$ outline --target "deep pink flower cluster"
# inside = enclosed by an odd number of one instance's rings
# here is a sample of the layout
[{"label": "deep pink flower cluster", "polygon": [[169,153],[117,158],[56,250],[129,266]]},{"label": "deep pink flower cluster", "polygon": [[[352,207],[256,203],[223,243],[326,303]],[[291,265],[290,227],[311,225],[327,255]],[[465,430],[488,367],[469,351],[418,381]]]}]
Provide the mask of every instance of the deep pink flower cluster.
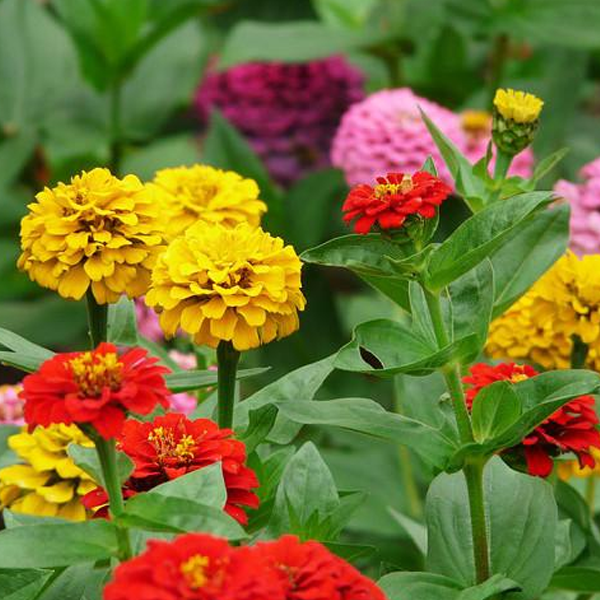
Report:
[{"label": "deep pink flower cluster", "polygon": [[[428,156],[432,156],[441,178],[448,183],[452,183],[448,170],[420,115],[419,106],[446,136],[452,140],[471,162],[475,162],[484,156],[491,134],[491,119],[488,128],[481,136],[463,128],[461,116],[433,102],[418,96],[409,88],[381,90],[353,105],[343,117],[332,144],[331,158],[333,165],[343,169],[348,184],[353,185],[374,180],[380,173],[395,172],[413,173],[420,170]],[[532,169],[533,157],[529,149],[516,156],[509,174],[530,177]]]},{"label": "deep pink flower cluster", "polygon": [[309,171],[328,166],[331,140],[343,114],[349,106],[363,98],[363,78],[360,72],[341,57],[332,57],[301,64],[267,63],[252,63],[236,66],[222,72],[210,71],[197,92],[196,105],[199,117],[205,122],[212,106],[218,108],[243,134],[265,163],[272,177],[286,186]]},{"label": "deep pink flower cluster", "polygon": [[570,247],[577,255],[596,254],[600,252],[600,157],[582,167],[580,174],[583,182],[577,183],[561,180],[556,183],[554,191],[571,205],[570,231]]}]

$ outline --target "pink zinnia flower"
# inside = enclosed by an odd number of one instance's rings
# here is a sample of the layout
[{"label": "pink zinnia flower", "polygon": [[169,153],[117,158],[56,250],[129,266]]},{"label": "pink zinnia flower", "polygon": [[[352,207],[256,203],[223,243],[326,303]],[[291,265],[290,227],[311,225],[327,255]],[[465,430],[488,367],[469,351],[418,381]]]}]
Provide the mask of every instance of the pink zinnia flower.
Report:
[{"label": "pink zinnia flower", "polygon": [[24,404],[23,400],[18,396],[22,389],[21,383],[14,385],[0,385],[0,424],[7,425],[23,425],[24,421],[23,412]]}]

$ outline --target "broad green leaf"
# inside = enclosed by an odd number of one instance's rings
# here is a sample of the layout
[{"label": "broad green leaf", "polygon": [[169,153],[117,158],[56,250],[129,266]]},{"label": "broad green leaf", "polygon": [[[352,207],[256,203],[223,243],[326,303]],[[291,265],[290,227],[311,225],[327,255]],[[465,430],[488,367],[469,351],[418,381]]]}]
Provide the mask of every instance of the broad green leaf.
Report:
[{"label": "broad green leaf", "polygon": [[[490,549],[490,568],[493,573],[501,573],[515,582],[522,588],[522,592],[511,593],[505,597],[521,600],[536,599],[547,586],[552,575],[554,563],[554,545],[557,522],[557,510],[550,485],[543,480],[513,471],[500,458],[495,457],[487,464],[484,474],[484,492]],[[465,588],[475,584],[468,496],[463,473],[438,475],[428,491],[426,512],[429,537],[427,565],[430,571],[454,578]]]},{"label": "broad green leaf", "polygon": [[242,527],[231,517],[221,509],[210,506],[188,499],[165,496],[154,493],[137,494],[127,501],[124,513],[120,520],[131,527],[138,527],[149,530],[179,533],[186,532],[205,532],[230,539],[244,539],[246,535]]},{"label": "broad green leaf", "polygon": [[588,567],[584,566],[566,566],[554,574],[550,583],[551,587],[578,592],[592,594],[600,591],[600,569],[592,566]]},{"label": "broad green leaf", "polygon": [[[189,371],[183,371],[167,374],[165,378],[167,386],[172,393],[186,392],[196,390],[205,387],[214,386],[217,382],[217,372],[209,370],[191,370]],[[244,369],[237,372],[236,378],[240,380],[267,372],[268,368],[262,368]]]},{"label": "broad green leaf", "polygon": [[370,14],[378,6],[378,0],[312,0],[312,3],[321,20],[328,25],[345,29],[358,29],[366,25]]},{"label": "broad green leaf", "polygon": [[191,500],[204,505],[222,509],[227,501],[227,492],[224,482],[221,461],[186,474],[154,487],[147,494]]},{"label": "broad green leaf", "polygon": [[38,358],[42,361],[52,358],[55,355],[52,351],[31,342],[19,335],[6,329],[0,328],[0,345],[18,353]]},{"label": "broad green leaf", "polygon": [[3,600],[35,600],[42,589],[53,573],[51,570],[33,569],[0,569],[0,593]]},{"label": "broad green leaf", "polygon": [[315,21],[298,21],[287,23],[264,23],[256,21],[243,21],[235,25],[226,40],[220,56],[219,68],[226,69],[236,64],[257,61],[304,62],[374,45],[385,39],[373,27],[357,32],[328,27]]},{"label": "broad green leaf", "polygon": [[64,522],[57,522],[26,525],[0,531],[0,568],[38,568],[59,567],[80,563],[107,559],[116,554],[118,549],[115,526],[110,522],[103,520],[92,520],[94,521],[68,523]]},{"label": "broad green leaf", "polygon": [[104,586],[111,579],[112,571],[108,566],[95,565],[94,563],[83,563],[68,567],[59,574],[44,591],[43,594],[39,600],[102,600],[102,591]]},{"label": "broad green leaf", "polygon": [[344,543],[327,541],[322,541],[323,545],[329,550],[346,561],[351,563],[355,563],[362,560],[368,559],[377,552],[377,548],[369,545]]},{"label": "broad green leaf", "polygon": [[40,366],[45,360],[38,357],[40,356],[34,356],[17,352],[4,351],[0,351],[0,364],[10,366],[25,372],[33,372],[38,370]]},{"label": "broad green leaf", "polygon": [[416,521],[391,507],[388,507],[388,511],[392,517],[400,526],[423,555],[426,555],[427,551],[427,528],[420,522]]},{"label": "broad green leaf", "polygon": [[274,405],[268,404],[249,412],[249,422],[247,427],[243,432],[236,434],[236,437],[245,444],[247,454],[252,453],[267,437],[273,428],[278,415],[278,410]]},{"label": "broad green leaf", "polygon": [[516,229],[511,237],[490,257],[494,271],[494,317],[499,316],[523,295],[554,263],[566,250],[569,234],[569,207],[565,205],[542,211]]},{"label": "broad green leaf", "polygon": [[409,295],[408,291],[409,283],[408,279],[402,279],[397,276],[385,276],[367,275],[363,273],[356,273],[360,278],[373,288],[381,293],[404,310],[410,311]]},{"label": "broad green leaf", "polygon": [[134,301],[122,296],[117,303],[109,305],[108,311],[107,334],[107,341],[119,345],[134,346],[138,344],[138,336],[137,329],[135,305]]},{"label": "broad green leaf", "polygon": [[362,398],[346,398],[334,400],[297,403],[290,401],[277,402],[278,409],[288,418],[299,423],[306,424],[339,427],[370,435],[408,446],[418,452],[426,462],[442,470],[449,456],[455,448],[457,442],[446,437],[437,429],[413,419],[394,413],[387,412],[376,402]]},{"label": "broad green leaf", "polygon": [[550,172],[556,165],[562,161],[565,156],[569,153],[569,148],[562,148],[541,160],[536,165],[533,174],[532,181],[537,182]]},{"label": "broad green leaf", "polygon": [[[66,450],[68,454],[78,466],[91,476],[99,485],[105,486],[101,465],[95,448],[89,448],[77,444],[71,443]],[[131,459],[123,452],[117,452],[117,469],[120,482],[122,483],[127,480],[133,471],[134,465]]]},{"label": "broad green leaf", "polygon": [[499,248],[516,228],[520,227],[524,220],[535,211],[551,201],[552,195],[547,192],[533,192],[515,196],[493,204],[474,215],[457,228],[452,234],[431,253],[425,275],[425,284],[433,291],[441,289],[477,265]]},{"label": "broad green leaf", "polygon": [[476,441],[482,443],[503,433],[516,422],[521,413],[521,401],[513,389],[512,385],[504,381],[499,381],[480,390],[473,401],[472,412],[472,423],[473,433]]}]

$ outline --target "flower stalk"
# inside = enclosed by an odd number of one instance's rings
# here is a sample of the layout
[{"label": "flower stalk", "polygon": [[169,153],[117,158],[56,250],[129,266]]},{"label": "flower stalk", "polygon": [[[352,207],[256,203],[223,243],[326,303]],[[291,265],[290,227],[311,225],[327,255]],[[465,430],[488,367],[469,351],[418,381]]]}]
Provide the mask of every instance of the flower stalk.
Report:
[{"label": "flower stalk", "polygon": [[218,371],[218,423],[220,428],[232,428],[235,398],[235,388],[237,368],[240,356],[240,352],[236,350],[231,342],[222,340],[218,345],[217,349]]},{"label": "flower stalk", "polygon": [[99,304],[96,300],[90,287],[86,294],[86,298],[88,321],[88,328],[92,349],[96,348],[99,344],[107,340],[108,312],[108,304]]}]

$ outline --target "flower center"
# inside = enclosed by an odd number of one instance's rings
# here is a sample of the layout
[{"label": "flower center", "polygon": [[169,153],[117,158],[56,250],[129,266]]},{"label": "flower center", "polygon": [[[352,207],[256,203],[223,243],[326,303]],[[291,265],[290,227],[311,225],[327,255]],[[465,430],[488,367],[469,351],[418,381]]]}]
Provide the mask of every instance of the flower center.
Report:
[{"label": "flower center", "polygon": [[210,202],[219,192],[219,188],[214,184],[198,181],[200,182],[189,182],[178,185],[175,190],[175,194],[186,209],[196,214],[200,214]]},{"label": "flower center", "polygon": [[201,589],[208,581],[208,577],[206,572],[209,564],[209,557],[199,554],[195,554],[180,565],[180,571],[189,587],[193,590]]},{"label": "flower center", "polygon": [[376,185],[374,189],[376,197],[381,200],[387,199],[387,197],[400,193],[404,194],[410,192],[414,186],[411,176],[407,174],[402,177],[401,183],[385,183]]},{"label": "flower center", "polygon": [[526,374],[522,373],[516,373],[511,376],[510,380],[512,383],[516,383],[529,379],[529,378]]},{"label": "flower center", "polygon": [[152,445],[156,451],[159,464],[163,463],[169,459],[179,459],[183,461],[188,461],[194,458],[193,449],[197,443],[191,435],[183,435],[176,441],[173,429],[167,429],[160,426],[153,429],[149,434],[147,439]]},{"label": "flower center", "polygon": [[104,388],[108,388],[114,391],[119,389],[122,379],[122,369],[123,365],[119,360],[117,354],[111,352],[104,354],[99,354],[91,352],[84,352],[75,358],[71,359],[69,363],[72,375],[82,394],[88,397],[97,397],[101,395]]}]

